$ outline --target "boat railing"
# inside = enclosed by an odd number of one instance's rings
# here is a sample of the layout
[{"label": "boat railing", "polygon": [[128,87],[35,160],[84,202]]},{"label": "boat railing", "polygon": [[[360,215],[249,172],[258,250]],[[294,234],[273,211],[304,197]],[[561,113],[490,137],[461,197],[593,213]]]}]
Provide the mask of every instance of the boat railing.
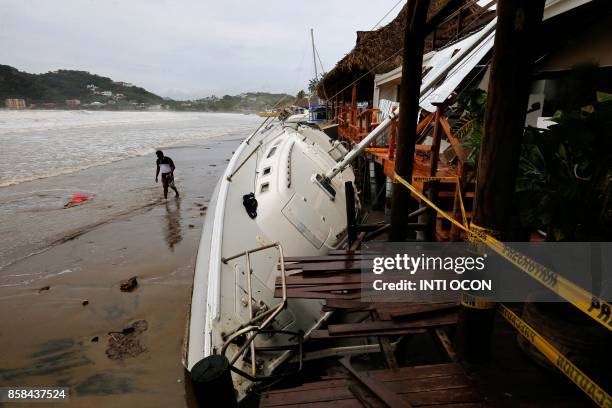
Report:
[{"label": "boat railing", "polygon": [[[222,262],[226,264],[230,261],[238,258],[245,257],[247,274],[247,281],[248,311],[249,321],[225,336],[225,340],[220,353],[225,355],[229,346],[242,336],[246,336],[246,340],[239,346],[239,350],[229,359],[230,366],[233,371],[253,381],[261,381],[279,377],[281,376],[257,376],[256,350],[254,341],[258,334],[277,334],[294,336],[298,338],[299,364],[298,371],[301,370],[303,333],[269,329],[275,319],[285,308],[287,304],[286,272],[282,247],[279,242],[244,251],[226,258],[222,258]],[[281,301],[275,306],[254,316],[253,311],[252,275],[253,271],[251,267],[251,254],[276,247],[279,253],[279,264],[281,283]],[[250,347],[251,373],[249,374],[239,369],[235,365],[239,358],[246,354],[246,349]],[[277,351],[297,348],[294,345],[274,347]]]}]

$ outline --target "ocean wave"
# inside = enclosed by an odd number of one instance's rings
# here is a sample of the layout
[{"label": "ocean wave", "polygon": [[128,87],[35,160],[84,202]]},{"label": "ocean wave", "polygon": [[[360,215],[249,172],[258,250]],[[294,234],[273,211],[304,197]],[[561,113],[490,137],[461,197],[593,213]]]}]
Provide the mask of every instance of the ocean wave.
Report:
[{"label": "ocean wave", "polygon": [[82,170],[152,153],[158,149],[235,133],[242,133],[246,136],[260,121],[256,118],[247,115],[167,112],[99,112],[77,111],[0,111],[0,143],[3,153],[3,159],[0,163],[0,188],[35,180],[74,173]]}]

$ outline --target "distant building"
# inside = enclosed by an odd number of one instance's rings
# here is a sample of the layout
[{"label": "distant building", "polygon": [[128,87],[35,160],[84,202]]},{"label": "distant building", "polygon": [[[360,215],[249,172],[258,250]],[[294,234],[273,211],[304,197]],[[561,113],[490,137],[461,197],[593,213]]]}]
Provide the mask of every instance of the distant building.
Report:
[{"label": "distant building", "polygon": [[100,107],[105,106],[105,104],[97,101],[93,102],[86,106],[95,107]]},{"label": "distant building", "polygon": [[133,87],[134,85],[130,83],[121,81],[113,81],[114,84],[117,85],[125,87]]},{"label": "distant building", "polygon": [[95,85],[93,84],[89,84],[85,87],[88,89],[92,91],[94,91],[98,89],[99,88]]},{"label": "distant building", "polygon": [[70,107],[76,107],[80,106],[81,103],[79,99],[68,99],[70,100],[65,100],[65,104]]},{"label": "distant building", "polygon": [[101,94],[100,95],[108,97],[111,97],[113,95],[112,91],[103,91],[99,93]]},{"label": "distant building", "polygon": [[26,108],[26,104],[24,99],[10,98],[5,100],[5,107],[9,109],[24,109]]}]

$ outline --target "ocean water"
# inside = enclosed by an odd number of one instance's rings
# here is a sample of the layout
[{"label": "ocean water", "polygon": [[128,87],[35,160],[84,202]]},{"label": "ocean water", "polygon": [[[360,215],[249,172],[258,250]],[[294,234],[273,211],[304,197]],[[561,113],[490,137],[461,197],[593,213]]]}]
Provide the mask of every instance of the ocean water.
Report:
[{"label": "ocean water", "polygon": [[158,149],[187,143],[230,133],[248,135],[262,119],[254,115],[215,113],[167,112],[140,112],[76,111],[22,111],[0,110],[0,187],[12,185],[37,179],[71,173],[88,168],[129,158],[149,154]]},{"label": "ocean water", "polygon": [[[160,183],[155,183],[155,150],[161,148],[173,159],[177,167],[174,179],[186,202],[205,202],[237,145],[258,126],[262,119],[255,115],[210,113],[154,112],[22,111],[0,110],[0,236],[9,238],[0,241],[0,287],[16,283],[2,278],[7,266],[46,249],[68,237],[77,235],[127,214],[156,205],[163,196]],[[68,208],[64,207],[73,194],[87,194],[90,198],[84,204]]]}]

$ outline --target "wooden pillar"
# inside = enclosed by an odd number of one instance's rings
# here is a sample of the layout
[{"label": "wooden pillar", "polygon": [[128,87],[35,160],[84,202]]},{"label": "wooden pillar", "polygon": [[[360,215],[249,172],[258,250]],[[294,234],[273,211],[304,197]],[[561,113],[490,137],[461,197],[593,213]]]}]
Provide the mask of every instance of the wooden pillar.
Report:
[{"label": "wooden pillar", "polygon": [[441,143],[441,139],[442,131],[440,123],[440,116],[444,114],[444,108],[443,104],[435,104],[437,110],[434,115],[434,129],[433,134],[431,151],[430,172],[430,176],[435,176],[437,172],[438,165],[439,159],[439,152]]},{"label": "wooden pillar", "polygon": [[[473,223],[496,232],[502,239],[507,238],[509,216],[512,212],[513,196],[529,94],[535,46],[538,38],[538,28],[542,20],[545,0],[499,0],[497,6],[498,20],[491,64],[487,103],[484,121],[484,132],[480,151],[474,207]],[[480,309],[472,307],[466,302],[461,309],[457,333],[458,350],[464,359],[475,362],[487,360],[490,352],[490,339],[493,325],[494,309]]]},{"label": "wooden pillar", "polygon": [[[402,74],[402,80],[400,90],[399,128],[396,145],[395,173],[405,179],[411,182],[413,167],[416,137],[416,127],[418,116],[420,91],[422,78],[422,67],[426,19],[430,0],[409,0],[407,6],[407,18],[404,36]],[[394,183],[391,216],[391,225],[389,237],[390,241],[402,241],[406,240],[408,215],[412,200],[409,190],[399,183]]]},{"label": "wooden pillar", "polygon": [[499,231],[503,236],[507,231],[509,216],[512,210],[512,202],[531,82],[533,59],[533,46],[538,37],[538,27],[542,20],[544,0],[500,0],[497,5],[498,19],[494,49],[490,70],[490,77],[484,121],[484,132],[480,151],[475,198],[475,211],[473,220],[477,225]]}]

